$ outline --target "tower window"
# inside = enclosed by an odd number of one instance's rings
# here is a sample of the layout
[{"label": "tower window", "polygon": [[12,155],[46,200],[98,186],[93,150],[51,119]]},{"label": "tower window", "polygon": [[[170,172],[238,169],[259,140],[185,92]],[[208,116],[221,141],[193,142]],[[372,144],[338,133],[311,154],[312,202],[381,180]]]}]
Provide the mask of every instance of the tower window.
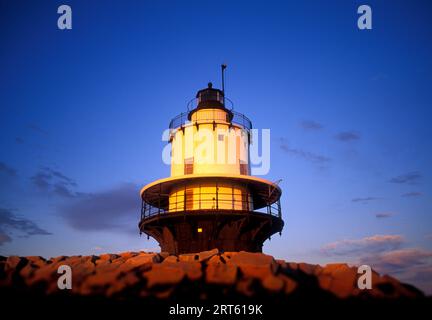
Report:
[{"label": "tower window", "polygon": [[240,174],[243,175],[248,175],[248,165],[249,164],[245,163],[240,162]]},{"label": "tower window", "polygon": [[218,134],[218,141],[224,141],[224,139],[225,135],[223,134]]},{"label": "tower window", "polygon": [[185,159],[184,164],[184,173],[185,175],[189,174],[193,174],[193,157]]}]

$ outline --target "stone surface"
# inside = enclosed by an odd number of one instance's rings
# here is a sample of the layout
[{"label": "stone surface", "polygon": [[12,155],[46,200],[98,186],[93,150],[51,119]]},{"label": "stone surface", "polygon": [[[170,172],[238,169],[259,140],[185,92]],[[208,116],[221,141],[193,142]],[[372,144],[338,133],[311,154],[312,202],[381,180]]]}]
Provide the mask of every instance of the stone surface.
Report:
[{"label": "stone surface", "polygon": [[218,249],[214,249],[212,250],[200,252],[198,255],[200,257],[198,258],[199,262],[203,262],[208,260],[219,253],[219,251]]},{"label": "stone surface", "polygon": [[147,280],[147,286],[151,289],[158,286],[173,286],[177,285],[182,281],[185,276],[185,271],[181,268],[170,266],[157,265],[153,265],[150,271],[144,273],[144,275]]},{"label": "stone surface", "polygon": [[148,263],[158,263],[160,260],[160,256],[156,255],[158,254],[150,253],[139,253],[139,254],[126,260],[125,262],[130,265],[137,266],[142,265]]},{"label": "stone surface", "polygon": [[234,264],[239,267],[240,270],[245,277],[251,277],[259,279],[262,281],[266,278],[276,273],[277,268],[278,266],[275,260],[271,256],[260,253],[253,253],[241,251],[237,254],[233,255],[228,262],[230,264]]},{"label": "stone surface", "polygon": [[208,299],[214,296],[275,297],[279,299],[287,299],[292,296],[304,295],[308,297],[312,295],[336,299],[360,298],[365,299],[394,299],[401,298],[412,299],[424,297],[422,293],[414,287],[403,284],[394,278],[373,272],[372,276],[373,290],[361,290],[357,288],[357,268],[342,264],[329,264],[324,266],[276,260],[271,256],[260,253],[240,252],[227,252],[221,253],[216,249],[199,253],[171,256],[165,253],[129,252],[114,254],[109,253],[98,256],[60,256],[47,260],[37,256],[21,257],[13,256],[0,258],[0,291],[7,294],[11,290],[17,290],[23,294],[35,293],[49,295],[62,294],[56,285],[59,275],[57,271],[60,265],[69,265],[73,273],[71,294],[79,296],[102,296],[121,299],[133,297],[140,299],[153,298],[157,299],[178,298],[195,300],[199,299]]},{"label": "stone surface", "polygon": [[169,256],[165,258],[162,262],[163,264],[170,263],[177,263],[179,260],[177,256]]},{"label": "stone surface", "polygon": [[236,281],[237,277],[237,267],[233,264],[220,264],[214,263],[216,264],[211,264],[207,266],[206,273],[206,282],[210,284],[225,285],[234,285]]},{"label": "stone surface", "polygon": [[270,275],[265,278],[264,279],[262,283],[263,287],[269,291],[276,292],[278,292],[282,290],[284,286],[284,282],[282,278],[272,275]]}]

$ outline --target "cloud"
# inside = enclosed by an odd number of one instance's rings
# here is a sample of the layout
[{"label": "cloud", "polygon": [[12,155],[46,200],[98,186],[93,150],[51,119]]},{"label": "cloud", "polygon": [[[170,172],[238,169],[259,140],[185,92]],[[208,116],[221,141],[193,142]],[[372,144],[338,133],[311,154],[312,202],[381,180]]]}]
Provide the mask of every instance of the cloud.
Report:
[{"label": "cloud", "polygon": [[380,253],[372,256],[366,256],[361,258],[361,262],[367,264],[373,265],[378,271],[385,272],[390,272],[395,273],[403,271],[407,268],[422,266],[426,265],[429,261],[430,264],[432,257],[432,251],[416,248],[410,248],[406,249],[402,249],[394,250],[387,252]]},{"label": "cloud", "polygon": [[17,171],[3,162],[0,162],[0,175],[3,175],[9,177],[16,177],[17,175]]},{"label": "cloud", "polygon": [[384,218],[388,218],[393,216],[394,214],[391,212],[383,212],[381,213],[377,213],[375,214],[376,218],[380,218],[378,219]]},{"label": "cloud", "polygon": [[50,192],[57,195],[64,197],[72,197],[77,196],[76,192],[72,191],[71,187],[72,188],[77,186],[76,182],[72,179],[66,176],[62,173],[60,171],[54,170],[48,167],[43,167],[40,171],[30,178],[33,184],[39,191]]},{"label": "cloud", "polygon": [[360,239],[337,241],[326,245],[321,248],[322,253],[328,256],[347,256],[347,260],[354,258],[350,263],[358,265],[366,264],[370,266],[379,273],[392,275],[401,281],[413,284],[428,294],[432,294],[432,251],[420,248],[402,248],[405,242],[404,238],[399,235],[376,235],[371,237],[367,237]]},{"label": "cloud", "polygon": [[42,190],[48,190],[51,185],[50,181],[52,177],[48,174],[44,172],[39,172],[30,178],[34,185],[38,188]]},{"label": "cloud", "polygon": [[81,194],[69,201],[60,208],[61,213],[68,225],[77,230],[84,231],[119,231],[136,234],[139,231],[137,226],[139,218],[140,206],[139,189],[136,185],[128,183],[119,186],[110,190],[89,194]]},{"label": "cloud", "polygon": [[398,273],[398,277],[403,281],[408,283],[413,284],[422,290],[428,295],[431,296],[432,294],[432,264],[429,258],[429,261],[424,261],[424,265],[414,266],[410,268],[409,266]]},{"label": "cloud", "polygon": [[312,120],[303,120],[302,122],[301,120],[300,126],[304,129],[308,131],[319,131],[323,129],[324,127],[323,125],[319,123]]},{"label": "cloud", "polygon": [[421,173],[416,171],[415,172],[411,172],[401,175],[394,177],[389,180],[390,183],[403,184],[409,184],[414,185],[412,184],[417,184],[418,182],[422,177]]},{"label": "cloud", "polygon": [[27,128],[31,130],[36,133],[46,135],[48,135],[48,132],[40,127],[40,126],[34,123],[28,123],[27,126]]},{"label": "cloud", "polygon": [[36,223],[31,220],[25,218],[17,217],[11,210],[4,208],[0,208],[0,245],[11,241],[10,233],[16,231],[23,234],[25,238],[26,237],[37,235],[51,235],[51,233],[39,227]]},{"label": "cloud", "polygon": [[44,170],[54,177],[55,177],[71,185],[76,186],[76,184],[74,180],[66,176],[59,171],[55,170],[52,169],[48,167],[44,167],[43,170]]},{"label": "cloud", "polygon": [[317,164],[326,164],[330,162],[331,158],[300,149],[292,148],[289,147],[288,144],[285,139],[282,138],[280,141],[280,148],[286,153],[303,159]]},{"label": "cloud", "polygon": [[409,193],[405,193],[400,196],[403,197],[416,197],[421,196],[424,194],[420,192],[407,192]]},{"label": "cloud", "polygon": [[381,198],[377,197],[364,197],[362,198],[354,198],[350,201],[354,202],[365,203],[372,201],[378,200]]},{"label": "cloud", "polygon": [[0,231],[0,246],[1,246],[6,243],[12,241],[12,238],[8,235],[2,231]]},{"label": "cloud", "polygon": [[16,170],[5,163],[4,162],[0,162],[0,192],[5,192],[2,190],[9,190],[12,183],[17,179],[18,175]]},{"label": "cloud", "polygon": [[400,248],[404,241],[403,237],[399,235],[374,235],[376,236],[367,237],[360,239],[350,239],[342,240],[327,244],[320,249],[322,253],[328,256],[335,256],[356,255],[354,256],[379,252],[386,250],[392,250]]},{"label": "cloud", "polygon": [[432,294],[432,251],[419,248],[406,248],[365,256],[360,258],[359,263],[369,265],[379,273],[392,275],[396,277],[401,281],[412,284],[424,291],[428,294]]},{"label": "cloud", "polygon": [[335,138],[340,141],[343,142],[348,142],[355,141],[360,139],[360,135],[356,132],[350,131],[344,131],[346,132],[341,132],[335,135]]}]

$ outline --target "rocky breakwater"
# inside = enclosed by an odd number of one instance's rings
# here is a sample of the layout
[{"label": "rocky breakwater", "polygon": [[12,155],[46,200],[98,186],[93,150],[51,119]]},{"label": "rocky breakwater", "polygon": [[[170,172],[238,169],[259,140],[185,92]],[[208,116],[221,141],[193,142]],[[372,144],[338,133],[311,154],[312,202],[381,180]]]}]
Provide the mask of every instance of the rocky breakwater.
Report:
[{"label": "rocky breakwater", "polygon": [[[22,297],[34,295],[48,297],[52,296],[101,297],[106,300],[167,301],[215,301],[219,299],[234,299],[238,301],[267,301],[284,303],[286,301],[300,299],[322,299],[330,301],[345,300],[353,300],[423,299],[423,293],[411,285],[404,284],[387,275],[382,276],[374,271],[372,275],[372,290],[361,290],[357,288],[358,273],[356,267],[351,267],[346,264],[330,264],[323,266],[301,263],[287,262],[262,253],[236,252],[226,252],[222,253],[216,250],[176,256],[170,256],[165,253],[128,252],[116,254],[103,254],[99,256],[63,256],[47,259],[37,256],[21,257],[13,256],[0,258],[0,291],[5,296],[18,294]],[[72,273],[72,289],[60,290],[57,283],[60,276],[57,269],[62,265],[70,266]]]}]

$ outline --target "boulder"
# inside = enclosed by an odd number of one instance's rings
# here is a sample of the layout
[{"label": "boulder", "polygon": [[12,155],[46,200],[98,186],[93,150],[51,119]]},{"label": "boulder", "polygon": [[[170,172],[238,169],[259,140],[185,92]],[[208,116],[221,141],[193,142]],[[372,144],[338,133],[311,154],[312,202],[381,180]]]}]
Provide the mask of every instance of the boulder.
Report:
[{"label": "boulder", "polygon": [[198,258],[199,262],[204,262],[208,260],[214,256],[219,254],[219,250],[216,248],[217,249],[208,250],[210,251],[205,251],[198,253]]},{"label": "boulder", "polygon": [[314,265],[305,263],[299,263],[297,266],[298,270],[308,275],[314,275],[316,270],[316,267],[318,266]]},{"label": "boulder", "polygon": [[18,271],[23,267],[24,267],[28,260],[27,259],[16,256],[9,256],[6,261],[4,268],[5,273]]},{"label": "boulder", "polygon": [[159,254],[162,259],[165,259],[170,256],[169,252],[160,252]]},{"label": "boulder", "polygon": [[133,266],[137,266],[142,265],[148,263],[156,263],[160,262],[160,258],[157,254],[153,253],[139,253],[139,254],[126,260],[125,263],[126,263]]},{"label": "boulder", "polygon": [[111,254],[107,253],[105,254],[103,254],[99,256],[99,259],[104,261],[105,260],[112,261],[120,257],[120,255],[115,254]]},{"label": "boulder", "polygon": [[207,265],[206,274],[206,282],[210,284],[223,285],[231,286],[235,284],[237,279],[237,266],[234,264],[220,264],[214,263]]},{"label": "boulder", "polygon": [[177,256],[169,256],[163,260],[162,264],[171,263],[177,263],[179,260]]},{"label": "boulder", "polygon": [[[174,259],[166,259],[162,262],[161,266],[166,266],[170,268],[178,268],[182,270],[186,275],[188,279],[192,281],[196,281],[200,279],[202,276],[201,264],[200,263],[195,261],[191,262],[182,261],[178,261]],[[177,257],[171,256],[175,259]]]},{"label": "boulder", "polygon": [[283,280],[284,284],[284,292],[287,296],[288,295],[295,291],[295,290],[298,286],[297,282],[292,279],[289,277],[284,275],[280,275],[280,278]]},{"label": "boulder", "polygon": [[120,256],[126,260],[136,256],[137,255],[139,254],[136,252],[122,252],[124,253],[119,253]]},{"label": "boulder", "polygon": [[340,298],[346,298],[353,294],[354,289],[357,288],[357,276],[358,276],[356,268],[351,268],[346,264],[329,264],[324,267],[322,271],[322,275],[330,277],[330,283],[326,283],[325,277],[321,278],[320,283],[324,289],[326,286],[328,290],[335,295]]},{"label": "boulder", "polygon": [[284,287],[284,282],[281,277],[277,277],[273,275],[268,275],[262,282],[262,286],[269,291],[274,292],[280,292]]},{"label": "boulder", "polygon": [[147,279],[147,287],[150,289],[161,286],[174,286],[179,284],[183,280],[185,276],[185,272],[181,268],[160,264],[154,264],[151,269],[142,275]]},{"label": "boulder", "polygon": [[179,255],[179,261],[188,262],[199,261],[199,254],[197,253],[192,253],[188,254],[183,254]]},{"label": "boulder", "polygon": [[243,275],[243,276],[257,278],[263,280],[267,277],[276,273],[278,266],[273,257],[260,253],[251,253],[242,251],[237,254],[233,255],[227,264],[234,264],[239,267]]},{"label": "boulder", "polygon": [[413,299],[425,297],[418,289],[402,283],[390,276],[381,276],[372,270],[372,290],[361,290],[357,288],[357,267],[351,267],[344,263],[329,264],[323,267],[305,263],[286,262],[261,253],[237,252],[225,252],[221,253],[216,249],[204,252],[172,256],[163,253],[129,252],[117,254],[103,254],[99,256],[60,256],[47,260],[38,256],[23,257],[13,256],[0,260],[0,286],[4,289],[22,290],[23,294],[35,293],[48,295],[69,293],[61,293],[57,286],[59,276],[57,272],[59,265],[69,265],[72,269],[72,294],[81,295],[97,295],[122,299],[132,297],[140,298],[163,299],[179,295],[201,299],[211,298],[214,294],[237,295],[254,298],[284,299],[289,296],[297,297],[296,293],[309,294],[313,297],[332,297],[342,299],[350,298],[361,299],[389,299],[408,298]]},{"label": "boulder", "polygon": [[223,256],[215,255],[213,256],[206,262],[208,266],[208,264],[217,264],[226,263],[226,261],[221,257]]},{"label": "boulder", "polygon": [[238,279],[236,285],[236,291],[241,294],[247,297],[251,297],[255,294],[254,285],[254,279],[250,278],[240,278],[242,279]]},{"label": "boulder", "polygon": [[226,261],[230,260],[233,256],[237,255],[240,252],[226,252],[222,253],[221,257]]}]

